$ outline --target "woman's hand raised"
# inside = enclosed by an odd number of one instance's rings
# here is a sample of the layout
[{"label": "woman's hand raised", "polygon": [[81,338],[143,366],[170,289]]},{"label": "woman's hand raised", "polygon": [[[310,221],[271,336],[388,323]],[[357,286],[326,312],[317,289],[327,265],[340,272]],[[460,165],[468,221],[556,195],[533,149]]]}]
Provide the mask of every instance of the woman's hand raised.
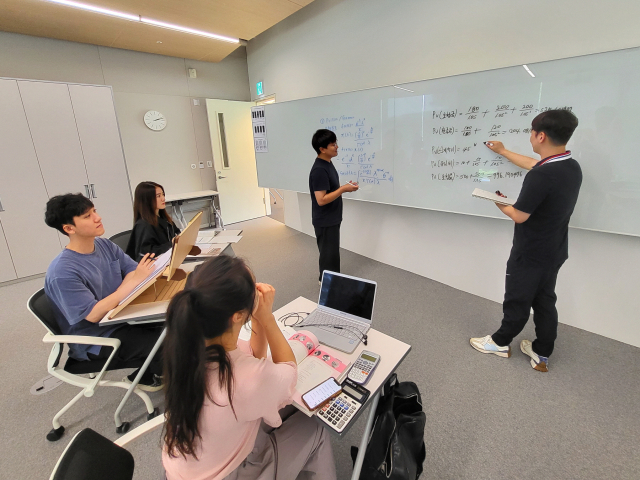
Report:
[{"label": "woman's hand raised", "polygon": [[252,314],[252,317],[262,325],[274,318],[272,313],[275,294],[275,290],[273,286],[263,283],[256,283],[256,305]]}]

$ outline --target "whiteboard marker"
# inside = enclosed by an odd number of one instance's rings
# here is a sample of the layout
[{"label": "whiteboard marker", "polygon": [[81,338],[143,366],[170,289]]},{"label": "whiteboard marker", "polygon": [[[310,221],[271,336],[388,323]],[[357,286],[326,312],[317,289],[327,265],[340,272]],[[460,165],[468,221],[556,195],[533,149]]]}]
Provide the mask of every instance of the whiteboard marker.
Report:
[{"label": "whiteboard marker", "polygon": [[484,142],[485,145],[492,147],[493,145],[493,143],[489,142]]}]

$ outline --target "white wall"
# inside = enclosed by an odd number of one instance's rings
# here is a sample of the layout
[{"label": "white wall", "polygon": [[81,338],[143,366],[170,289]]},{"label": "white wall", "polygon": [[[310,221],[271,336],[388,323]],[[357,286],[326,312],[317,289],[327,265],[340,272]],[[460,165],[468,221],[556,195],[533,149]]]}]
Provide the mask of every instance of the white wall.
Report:
[{"label": "white wall", "polygon": [[[250,97],[245,49],[241,48],[217,64],[178,58],[4,32],[0,32],[0,77],[24,78],[65,82],[109,85],[113,86],[116,108],[132,190],[140,181],[152,180],[162,184],[169,194],[216,188],[214,168],[192,170],[189,165],[213,160],[204,98],[214,98],[249,101]],[[158,110],[167,117],[167,126],[162,132],[153,132],[144,125],[142,118],[147,110]],[[187,68],[196,68],[197,79],[188,79]],[[201,99],[200,106],[193,106],[192,98]]]},{"label": "white wall", "polygon": [[[247,49],[250,84],[263,80],[266,94],[276,93],[278,102],[374,87],[631,47],[640,46],[640,31],[637,27],[640,1],[542,0],[533,3],[504,0],[473,1],[419,0],[317,0],[248,43]],[[500,303],[504,292],[504,271],[511,244],[513,225],[507,221],[346,200],[342,230],[342,246],[347,249]],[[561,322],[640,347],[640,238],[570,229],[570,258],[561,271],[557,288]],[[310,195],[285,192],[285,223],[312,236]],[[309,151],[309,167],[314,159],[314,151]],[[490,333],[468,331],[469,336]]]}]

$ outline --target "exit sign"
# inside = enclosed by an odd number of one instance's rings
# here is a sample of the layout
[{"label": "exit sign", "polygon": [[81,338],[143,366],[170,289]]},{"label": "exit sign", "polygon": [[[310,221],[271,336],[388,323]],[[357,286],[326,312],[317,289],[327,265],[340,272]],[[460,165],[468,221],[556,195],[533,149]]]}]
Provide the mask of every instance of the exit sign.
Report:
[{"label": "exit sign", "polygon": [[263,95],[263,82],[257,82],[256,87],[257,95],[259,96]]}]

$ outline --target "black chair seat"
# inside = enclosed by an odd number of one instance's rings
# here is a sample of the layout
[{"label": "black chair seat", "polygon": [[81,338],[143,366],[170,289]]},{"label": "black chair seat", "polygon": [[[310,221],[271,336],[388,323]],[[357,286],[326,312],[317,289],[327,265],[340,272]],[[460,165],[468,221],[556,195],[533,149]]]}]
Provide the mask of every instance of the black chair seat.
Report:
[{"label": "black chair seat", "polygon": [[131,480],[134,472],[134,460],[132,454],[101,435],[86,427],[75,437],[64,454],[53,476],[53,480]]}]

